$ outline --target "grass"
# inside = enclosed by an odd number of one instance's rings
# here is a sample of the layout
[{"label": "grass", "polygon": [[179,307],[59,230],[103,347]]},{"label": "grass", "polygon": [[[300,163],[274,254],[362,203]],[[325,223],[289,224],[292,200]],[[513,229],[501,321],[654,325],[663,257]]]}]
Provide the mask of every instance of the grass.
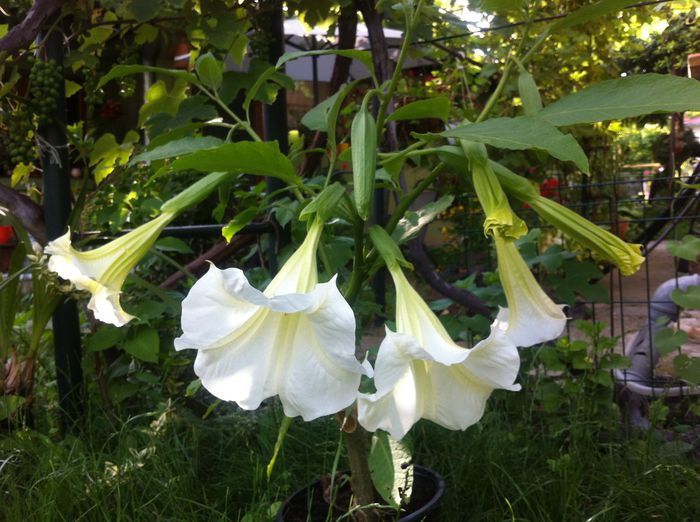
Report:
[{"label": "grass", "polygon": [[[265,479],[265,467],[274,447],[282,412],[274,404],[255,412],[236,412],[202,421],[183,405],[164,404],[157,412],[134,417],[116,427],[97,412],[90,416],[92,422],[80,436],[54,440],[38,432],[20,428],[0,437],[0,521],[226,521],[265,522],[286,496],[331,468],[338,442],[338,430],[331,419],[306,424],[296,419],[290,428],[271,481]],[[414,428],[415,461],[440,471],[447,480],[447,491],[439,519],[444,522],[481,521],[561,522],[574,521],[695,521],[700,510],[700,467],[685,447],[661,440],[651,432],[624,438],[616,428],[578,418],[552,420],[520,406],[527,401],[516,402],[497,397],[481,423],[464,432],[450,432],[425,421]]]}]

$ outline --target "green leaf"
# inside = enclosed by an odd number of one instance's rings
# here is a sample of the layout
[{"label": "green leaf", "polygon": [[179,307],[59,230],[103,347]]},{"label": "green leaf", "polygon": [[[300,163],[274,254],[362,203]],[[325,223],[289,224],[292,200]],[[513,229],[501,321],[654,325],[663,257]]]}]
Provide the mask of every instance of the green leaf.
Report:
[{"label": "green leaf", "polygon": [[[439,136],[458,138],[487,144],[497,148],[513,150],[522,150],[533,149],[543,151],[560,160],[573,162],[585,173],[589,172],[588,161],[583,150],[572,136],[561,132],[556,127],[537,117],[525,116],[517,118],[496,118],[477,123],[466,124],[440,133]],[[426,134],[418,136],[430,138],[435,135]]]},{"label": "green leaf", "polygon": [[147,1],[139,0],[131,0],[128,5],[128,9],[133,15],[138,22],[144,22],[153,18],[156,16],[161,8],[161,0],[151,0]]},{"label": "green leaf", "polygon": [[451,206],[454,199],[453,195],[445,195],[438,200],[427,204],[422,208],[416,211],[408,211],[404,217],[399,222],[395,230],[391,236],[400,244],[407,241],[412,238],[416,237],[422,228],[431,222],[441,213]]},{"label": "green leaf", "polygon": [[237,214],[226,226],[222,228],[222,236],[227,240],[225,241],[230,242],[235,234],[236,234],[254,219],[260,210],[256,207],[249,207]]},{"label": "green leaf", "polygon": [[406,442],[393,440],[385,432],[379,431],[373,434],[369,458],[370,471],[373,483],[377,491],[387,503],[397,508],[405,499],[410,498],[413,485],[413,467],[411,463],[412,456]]},{"label": "green leaf", "polygon": [[132,158],[128,164],[131,165],[140,162],[152,161],[171,158],[185,155],[202,150],[212,149],[220,146],[224,143],[221,139],[211,136],[204,136],[196,137],[190,136],[174,140],[151,150],[140,154]]},{"label": "green leaf", "polygon": [[682,307],[688,309],[700,309],[700,285],[689,286],[686,293],[679,289],[674,290],[671,295],[673,302]]},{"label": "green leaf", "polygon": [[195,69],[198,76],[204,85],[216,91],[222,85],[223,75],[221,65],[211,53],[206,53],[198,58],[195,63]]},{"label": "green leaf", "polygon": [[13,188],[22,183],[27,183],[34,168],[32,164],[18,163],[14,168],[11,175],[11,185]]},{"label": "green leaf", "polygon": [[286,156],[281,153],[277,142],[255,142],[244,141],[233,143],[227,143],[216,148],[195,152],[173,162],[171,167],[173,171],[190,170],[209,172],[217,171],[269,176],[281,179],[287,183],[297,185],[301,183],[291,162]]},{"label": "green leaf", "polygon": [[75,82],[66,79],[65,82],[65,97],[68,98],[70,97],[79,91],[82,87],[81,85]]},{"label": "green leaf", "polygon": [[328,123],[327,119],[328,113],[339,96],[340,94],[340,90],[333,95],[320,103],[307,112],[301,119],[301,123],[307,128],[314,131],[328,132]]},{"label": "green leaf", "polygon": [[269,80],[278,84],[287,89],[292,89],[294,85],[293,81],[287,76],[277,71],[274,67],[270,66],[260,74],[251,87],[249,88],[243,103],[243,107],[246,112],[248,111],[252,101],[257,98],[259,92],[266,85]]},{"label": "green leaf", "polygon": [[700,358],[696,357],[690,357],[684,354],[680,354],[674,358],[673,365],[678,376],[692,385],[700,385]]},{"label": "green leaf", "polygon": [[195,75],[187,71],[142,65],[116,65],[108,73],[101,78],[95,89],[100,89],[108,82],[113,79],[131,75],[151,72],[164,75],[171,76],[189,83],[197,83],[197,79]]},{"label": "green leaf", "polygon": [[0,421],[4,421],[10,417],[26,402],[26,398],[18,395],[2,394],[4,395],[0,395]]},{"label": "green leaf", "polygon": [[445,122],[448,120],[451,101],[446,97],[440,96],[438,97],[430,98],[409,103],[398,108],[387,118],[387,121],[411,120],[433,118],[438,118]]},{"label": "green leaf", "polygon": [[123,345],[124,350],[136,358],[143,361],[154,363],[158,362],[158,357],[160,340],[157,330],[151,327],[140,327],[131,338],[126,340]]},{"label": "green leaf", "polygon": [[[260,77],[270,67],[267,63],[257,59],[252,59],[247,72],[231,71],[224,72],[222,85],[219,91],[219,96],[224,103],[231,104],[242,89],[249,91]],[[276,70],[268,79],[271,81],[263,82],[252,99],[265,103],[269,103],[273,102],[277,94],[278,90],[282,87],[289,89],[293,89],[293,81],[286,75]]]},{"label": "green leaf", "polygon": [[332,54],[360,61],[367,69],[374,78],[374,69],[371,52],[364,50],[353,50],[329,49],[327,50],[305,51],[298,51],[286,53],[279,58],[275,66],[278,69],[287,62],[296,59],[309,56],[316,56]]},{"label": "green leaf", "polygon": [[180,105],[186,97],[187,83],[183,80],[178,79],[170,90],[168,89],[164,81],[160,79],[150,87],[145,97],[145,103],[140,107],[139,114],[138,125],[142,126],[150,116],[161,113],[165,113],[175,117],[177,113]]},{"label": "green leaf", "polygon": [[654,343],[659,352],[662,356],[670,353],[678,349],[679,347],[688,342],[688,334],[681,330],[675,330],[669,326],[658,331],[654,339]]},{"label": "green leaf", "polygon": [[201,379],[198,378],[190,382],[186,388],[185,395],[185,397],[191,397],[195,395],[202,387]]},{"label": "green leaf", "polygon": [[595,122],[632,117],[649,114],[700,110],[700,84],[697,80],[670,75],[646,74],[605,81],[581,90],[547,106],[537,116],[556,126],[561,126]]},{"label": "green leaf", "polygon": [[667,250],[676,257],[693,262],[697,261],[700,254],[700,238],[692,235],[685,235],[681,241],[667,241]]},{"label": "green leaf", "polygon": [[89,165],[94,168],[94,177],[97,184],[101,183],[114,169],[117,164],[125,164],[128,160],[133,150],[135,144],[140,138],[139,134],[133,130],[128,132],[121,144],[117,143],[115,136],[111,133],[107,133],[101,136],[95,143],[92,151],[89,156]]},{"label": "green leaf", "polygon": [[134,42],[138,45],[144,45],[148,43],[152,42],[157,38],[158,34],[158,29],[154,26],[150,24],[143,24],[138,26],[134,33]]},{"label": "green leaf", "polygon": [[540,112],[543,106],[538,88],[533,77],[524,67],[520,66],[519,70],[518,89],[525,114],[529,116],[533,116]]},{"label": "green leaf", "polygon": [[98,352],[118,345],[123,339],[126,333],[125,329],[109,325],[101,325],[94,333],[88,337],[86,344],[87,350],[90,352]]}]

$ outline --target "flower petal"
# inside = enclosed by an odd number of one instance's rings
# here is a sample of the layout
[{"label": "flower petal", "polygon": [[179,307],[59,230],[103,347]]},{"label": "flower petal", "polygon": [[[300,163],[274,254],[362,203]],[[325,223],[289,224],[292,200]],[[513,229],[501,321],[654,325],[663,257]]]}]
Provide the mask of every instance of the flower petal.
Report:
[{"label": "flower petal", "polygon": [[[377,392],[371,395],[360,394],[358,398],[358,420],[368,430],[385,429],[397,440],[403,437],[418,419],[426,418],[449,429],[465,429],[478,421],[483,414],[487,399],[495,388],[518,390],[520,385],[513,385],[519,366],[519,358],[517,348],[501,331],[494,330],[491,336],[470,350],[463,349],[467,355],[461,363],[447,365],[430,361],[429,353],[413,336],[387,331],[387,335],[379,350],[375,368],[375,383]],[[413,355],[422,351],[424,356],[417,358]]]},{"label": "flower petal", "polygon": [[124,325],[136,317],[125,312],[121,306],[119,299],[120,293],[103,286],[99,284],[99,288],[94,291],[88,304],[88,308],[92,310],[97,320],[120,327]]}]

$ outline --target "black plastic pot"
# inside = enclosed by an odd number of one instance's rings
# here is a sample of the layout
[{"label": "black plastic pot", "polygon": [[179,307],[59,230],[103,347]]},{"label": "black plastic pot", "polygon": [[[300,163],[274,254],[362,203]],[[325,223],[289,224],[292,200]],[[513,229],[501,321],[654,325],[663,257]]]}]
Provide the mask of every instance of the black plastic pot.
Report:
[{"label": "black plastic pot", "polygon": [[[437,522],[437,512],[445,492],[445,482],[443,477],[434,470],[416,465],[414,471],[413,496],[406,509],[407,513],[399,517],[396,522]],[[283,503],[276,517],[276,522],[325,522],[328,506],[323,499],[323,490],[320,479],[315,481],[310,485],[297,491]],[[322,513],[320,517],[309,516],[308,508],[316,502],[319,502],[319,513]]]}]

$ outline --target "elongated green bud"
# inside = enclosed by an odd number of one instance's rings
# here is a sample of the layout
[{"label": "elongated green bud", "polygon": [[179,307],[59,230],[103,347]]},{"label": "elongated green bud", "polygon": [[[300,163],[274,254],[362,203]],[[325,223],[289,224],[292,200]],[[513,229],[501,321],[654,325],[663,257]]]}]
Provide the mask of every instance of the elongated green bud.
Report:
[{"label": "elongated green bud", "polygon": [[351,146],[355,205],[360,216],[363,220],[367,220],[369,216],[374,188],[377,152],[376,148],[377,134],[376,122],[368,110],[365,100],[353,120],[351,128]]},{"label": "elongated green bud", "polygon": [[187,208],[200,202],[204,199],[221,183],[227,178],[232,176],[233,174],[229,172],[214,172],[199,180],[189,187],[180,193],[164,203],[161,207],[161,211],[179,213]]}]

